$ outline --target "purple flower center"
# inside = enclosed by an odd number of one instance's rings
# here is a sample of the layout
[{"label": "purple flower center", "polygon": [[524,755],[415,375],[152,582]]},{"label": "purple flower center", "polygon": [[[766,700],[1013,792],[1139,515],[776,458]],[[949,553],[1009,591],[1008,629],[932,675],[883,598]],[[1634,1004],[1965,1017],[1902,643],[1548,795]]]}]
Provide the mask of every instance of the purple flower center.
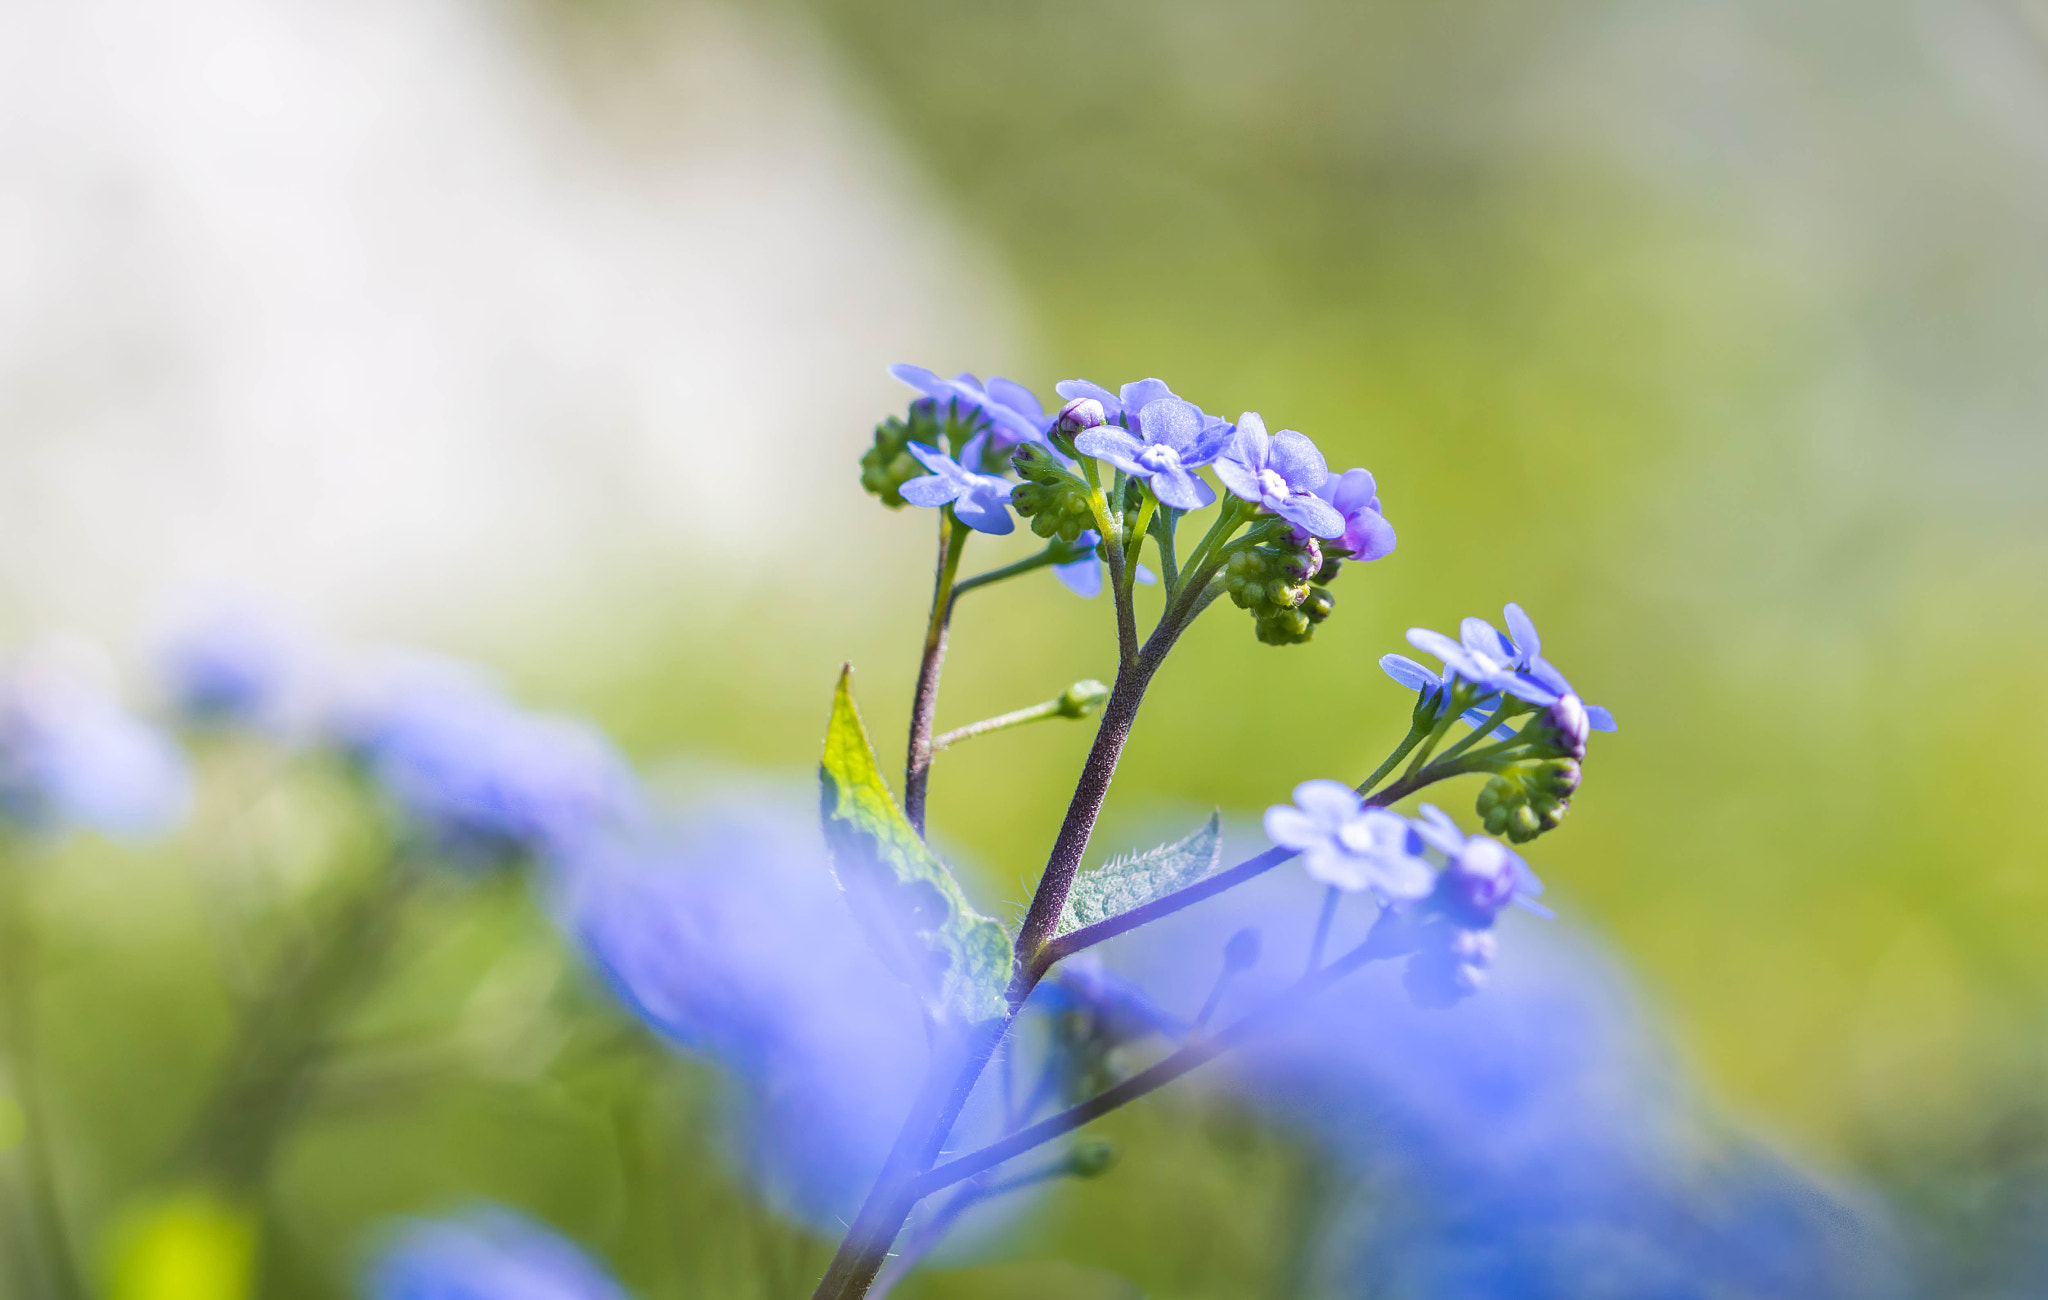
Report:
[{"label": "purple flower center", "polygon": [[1284,499],[1290,495],[1290,486],[1285,478],[1278,472],[1270,468],[1258,470],[1257,477],[1258,487],[1263,496],[1269,499]]}]

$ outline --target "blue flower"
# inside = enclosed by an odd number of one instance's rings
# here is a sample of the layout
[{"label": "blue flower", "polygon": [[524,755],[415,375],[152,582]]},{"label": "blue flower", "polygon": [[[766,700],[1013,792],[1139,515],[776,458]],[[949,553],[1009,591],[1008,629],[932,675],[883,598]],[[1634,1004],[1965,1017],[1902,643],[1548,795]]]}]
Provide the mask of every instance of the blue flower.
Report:
[{"label": "blue flower", "polygon": [[1341,548],[1349,553],[1345,558],[1361,561],[1377,560],[1391,553],[1397,544],[1394,529],[1382,515],[1374,475],[1362,468],[1354,468],[1341,475],[1332,475],[1315,489],[1316,495],[1330,502],[1344,522],[1344,528],[1331,550]]},{"label": "blue flower", "polygon": [[1520,856],[1497,840],[1483,835],[1465,836],[1450,817],[1430,804],[1420,806],[1421,817],[1410,823],[1420,840],[1446,857],[1445,869],[1437,876],[1429,907],[1466,929],[1490,929],[1501,910],[1511,903],[1542,916],[1553,916],[1549,909],[1533,901],[1545,891],[1541,882]]},{"label": "blue flower", "polygon": [[1229,426],[1213,422],[1195,405],[1169,395],[1157,398],[1140,407],[1127,427],[1107,423],[1075,434],[1074,445],[1081,453],[1106,460],[1134,478],[1148,481],[1159,502],[1176,509],[1193,510],[1214,502],[1214,492],[1192,471],[1213,461],[1229,441]]},{"label": "blue flower", "polygon": [[1024,442],[1043,441],[1053,423],[1034,394],[1023,386],[996,376],[983,385],[972,373],[963,373],[949,381],[922,367],[900,364],[890,367],[890,375],[933,398],[942,411],[950,405],[957,418],[969,420],[978,415],[989,423],[995,451],[1000,454]]},{"label": "blue flower", "polygon": [[488,865],[519,856],[558,857],[632,820],[638,813],[637,783],[630,767],[596,728],[580,720],[527,712],[512,705],[476,677],[449,665],[414,661],[342,711],[333,723],[337,737],[359,760],[391,800],[435,847],[461,862]]},{"label": "blue flower", "polygon": [[189,784],[184,754],[167,736],[131,715],[88,679],[53,661],[30,658],[0,677],[0,819],[29,834],[53,836],[71,829],[89,829],[127,838],[165,831],[181,817],[188,803]]},{"label": "blue flower", "polygon": [[[1167,399],[1180,400],[1165,382],[1155,377],[1124,384],[1118,393],[1112,393],[1107,389],[1088,380],[1067,380],[1056,385],[1056,392],[1070,402],[1088,399],[1097,402],[1107,423],[1120,424],[1135,431],[1141,430],[1143,410],[1153,402]],[[1220,430],[1227,432],[1230,427],[1225,420],[1202,412],[1201,427],[1204,435]]]},{"label": "blue flower", "polygon": [[496,1207],[477,1209],[459,1217],[410,1222],[372,1264],[365,1279],[367,1300],[629,1300],[627,1292],[589,1255],[553,1231],[520,1215]]},{"label": "blue flower", "polygon": [[1242,413],[1233,437],[1215,461],[1215,474],[1234,495],[1267,509],[1317,538],[1336,539],[1346,534],[1346,520],[1336,507],[1315,493],[1329,477],[1325,459],[1309,438],[1291,429],[1268,435],[1261,417],[1254,412]]},{"label": "blue flower", "polygon": [[1351,892],[1370,890],[1386,901],[1417,900],[1429,894],[1435,883],[1435,872],[1423,856],[1424,844],[1404,818],[1391,812],[1364,809],[1362,798],[1350,787],[1334,780],[1318,779],[1301,783],[1294,791],[1294,804],[1269,807],[1263,822],[1272,843],[1301,853],[1304,869],[1312,878]]},{"label": "blue flower", "polygon": [[[1409,629],[1409,643],[1441,659],[1451,673],[1491,692],[1503,692],[1541,708],[1553,705],[1564,697],[1577,695],[1569,681],[1554,666],[1540,656],[1541,642],[1533,623],[1519,605],[1511,602],[1504,609],[1504,617],[1513,635],[1504,634],[1482,619],[1471,616],[1462,621],[1458,642],[1426,628]],[[1611,712],[1599,706],[1583,705],[1587,723],[1593,730],[1613,732],[1617,728]]]},{"label": "blue flower", "polygon": [[[1086,598],[1093,598],[1102,590],[1104,563],[1096,550],[1100,540],[1099,534],[1092,530],[1085,530],[1077,537],[1075,545],[1088,548],[1081,558],[1053,566],[1053,572],[1060,582],[1077,595]],[[1143,564],[1138,564],[1135,576],[1136,582],[1150,586],[1157,582],[1157,576]]]},{"label": "blue flower", "polygon": [[924,507],[938,507],[951,504],[959,521],[978,531],[994,535],[1007,535],[1016,527],[1007,505],[1014,485],[997,476],[976,472],[963,466],[980,464],[990,433],[986,431],[969,442],[959,462],[930,445],[914,442],[908,444],[908,451],[932,473],[903,483],[898,491],[907,502]]},{"label": "blue flower", "polygon": [[[1387,654],[1380,659],[1379,664],[1387,675],[1402,685],[1424,693],[1425,702],[1433,700],[1455,680],[1455,675],[1448,673],[1441,676],[1414,660],[1400,654]],[[1472,727],[1478,728],[1498,706],[1501,696],[1496,693],[1480,700],[1461,714],[1462,720]],[[1503,739],[1515,734],[1512,725],[1503,723],[1492,733],[1494,737]]]},{"label": "blue flower", "polygon": [[668,1041],[720,1064],[733,1081],[730,1149],[761,1191],[790,1212],[822,1226],[852,1212],[880,1166],[922,1076],[927,1041],[916,997],[874,955],[836,884],[809,805],[745,796],[711,802],[679,823],[592,845],[559,873],[558,917],[596,970],[626,1006]]},{"label": "blue flower", "polygon": [[165,641],[159,655],[160,672],[171,707],[185,720],[197,726],[267,729],[282,723],[302,660],[292,640],[274,623],[239,610],[222,609],[184,625]]}]

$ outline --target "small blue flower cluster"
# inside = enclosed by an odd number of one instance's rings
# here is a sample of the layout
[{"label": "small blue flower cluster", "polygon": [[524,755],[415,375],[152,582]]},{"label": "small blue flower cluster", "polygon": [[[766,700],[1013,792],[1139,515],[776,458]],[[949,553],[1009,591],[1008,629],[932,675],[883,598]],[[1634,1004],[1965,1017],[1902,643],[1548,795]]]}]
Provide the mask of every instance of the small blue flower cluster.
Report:
[{"label": "small blue flower cluster", "polygon": [[369,1267],[365,1289],[369,1300],[628,1300],[628,1293],[591,1257],[567,1239],[528,1218],[495,1206],[452,1217],[407,1223]]},{"label": "small blue flower cluster", "polygon": [[600,731],[581,720],[521,710],[474,674],[431,663],[414,666],[335,715],[332,733],[435,852],[464,864],[491,865],[530,855],[552,862],[638,816],[637,777]]},{"label": "small blue flower cluster", "polygon": [[[1374,477],[1361,468],[1334,475],[1311,439],[1290,429],[1269,434],[1257,412],[1246,412],[1233,424],[1179,397],[1158,378],[1127,383],[1115,392],[1085,379],[1057,384],[1066,405],[1050,416],[1033,393],[1010,380],[964,374],[948,379],[921,367],[898,365],[890,373],[923,394],[906,420],[886,421],[864,463],[864,484],[887,502],[945,509],[973,531],[1005,536],[1016,529],[1012,510],[1030,516],[1041,535],[1058,535],[1076,556],[1055,567],[1062,581],[1082,596],[1101,590],[1097,530],[1085,527],[1093,473],[1084,484],[1078,458],[1091,458],[1114,468],[1119,482],[1142,486],[1160,506],[1179,513],[1214,505],[1219,495],[1196,471],[1208,468],[1227,492],[1260,516],[1286,521],[1281,537],[1313,551],[1304,579],[1278,584],[1288,592],[1279,602],[1292,611],[1306,599],[1306,576],[1335,574],[1327,560],[1378,560],[1394,550],[1395,532],[1383,515]],[[1240,564],[1233,596],[1257,614],[1270,573],[1248,574]],[[1328,611],[1325,601],[1304,618],[1313,619]],[[1275,640],[1306,639],[1299,630]],[[1257,591],[1243,598],[1247,576]],[[1021,493],[1012,471],[1028,480]]]},{"label": "small blue flower cluster", "polygon": [[1308,876],[1340,890],[1371,893],[1401,921],[1402,940],[1414,953],[1408,968],[1408,985],[1419,1001],[1440,1005],[1478,990],[1495,955],[1494,923],[1510,903],[1546,916],[1551,914],[1535,901],[1544,886],[1518,854],[1487,836],[1466,837],[1446,814],[1425,803],[1416,819],[1368,806],[1355,790],[1337,781],[1319,779],[1301,783],[1294,792],[1294,804],[1268,808],[1264,828],[1274,844],[1299,853]]},{"label": "small blue flower cluster", "polygon": [[1577,735],[1581,758],[1587,729],[1613,733],[1617,728],[1612,713],[1603,707],[1583,704],[1565,676],[1540,655],[1541,641],[1535,625],[1520,605],[1510,602],[1502,611],[1510,632],[1504,634],[1484,619],[1470,616],[1461,622],[1459,641],[1425,628],[1411,628],[1407,635],[1411,645],[1440,659],[1446,667],[1440,675],[1408,657],[1392,653],[1380,659],[1382,669],[1398,683],[1421,692],[1424,704],[1435,701],[1462,681],[1476,689],[1477,699],[1466,706],[1465,718],[1475,726],[1511,697],[1534,707],[1553,709],[1567,733]]},{"label": "small blue flower cluster", "polygon": [[465,865],[491,865],[528,857],[553,861],[639,815],[638,782],[630,766],[595,727],[576,719],[527,711],[510,702],[478,672],[448,661],[413,655],[383,655],[331,672],[271,624],[236,616],[196,621],[166,643],[160,664],[166,693],[187,725],[213,734],[237,728],[275,736],[300,723],[308,732],[293,739],[339,752],[369,778],[423,849]]},{"label": "small blue flower cluster", "polygon": [[57,660],[30,654],[0,674],[0,822],[21,833],[44,839],[76,828],[129,837],[165,831],[180,818],[188,801],[188,778],[183,752],[163,733],[125,710],[89,676]]}]

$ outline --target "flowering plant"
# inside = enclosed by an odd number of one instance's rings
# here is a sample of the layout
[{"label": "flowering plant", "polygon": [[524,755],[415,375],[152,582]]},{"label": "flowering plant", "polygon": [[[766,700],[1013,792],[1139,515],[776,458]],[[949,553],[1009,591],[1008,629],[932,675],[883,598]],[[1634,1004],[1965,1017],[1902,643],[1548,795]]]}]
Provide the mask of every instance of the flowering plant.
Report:
[{"label": "flowering plant", "polygon": [[[1399,655],[1381,661],[1388,676],[1417,692],[1407,733],[1362,781],[1306,780],[1264,817],[1271,848],[1231,867],[1222,864],[1216,819],[1178,843],[1083,870],[1096,822],[1148,688],[1183,635],[1222,595],[1251,614],[1259,641],[1278,646],[1308,642],[1331,615],[1343,560],[1377,561],[1395,550],[1373,475],[1361,468],[1334,475],[1312,439],[1245,412],[1233,423],[1207,413],[1154,378],[1110,389],[1081,379],[1057,385],[1066,403],[1052,418],[1022,385],[902,366],[893,373],[923,393],[905,417],[884,422],[863,462],[863,485],[887,504],[937,510],[937,572],[909,723],[901,806],[884,783],[843,669],[831,713],[821,770],[822,814],[838,880],[873,949],[921,999],[930,1051],[915,1101],[814,1296],[844,1300],[888,1289],[970,1204],[1044,1177],[1101,1173],[1102,1148],[1075,1146],[1063,1162],[1016,1174],[1011,1163],[1174,1081],[1265,1031],[1297,1006],[1372,961],[1406,959],[1405,982],[1418,1003],[1443,1006],[1480,990],[1496,951],[1495,920],[1512,903],[1544,915],[1541,881],[1497,835],[1522,843],[1558,827],[1581,780],[1590,731],[1614,729],[1610,712],[1584,703],[1550,661],[1525,610],[1506,606],[1507,633],[1469,617],[1456,640],[1418,627],[1408,639],[1443,662],[1440,673]],[[933,758],[951,743],[1037,719],[1081,716],[1100,705],[1100,721],[1062,823],[1015,932],[979,912],[924,838]],[[1083,682],[1056,700],[935,736],[934,719],[949,630],[960,597],[1041,567],[1070,565],[1099,554],[1114,605],[1117,670],[1111,686]],[[1223,946],[1217,990],[1191,1024],[1171,1024],[1089,964],[1090,948],[1212,898],[1295,859],[1326,890],[1299,980],[1246,1016],[1211,1029],[1223,983],[1261,958],[1258,931],[1241,929]],[[1047,1098],[1006,1095],[1027,1012],[1078,1008],[1099,1025],[1138,1026],[1120,1037],[1167,1038],[1171,1047],[1145,1068],[1117,1077],[1094,1052],[1086,1094],[1044,1115]],[[1468,774],[1486,777],[1475,807],[1488,833],[1469,836],[1433,805],[1407,817],[1392,806],[1426,788]],[[959,570],[972,534],[1009,535],[1015,512],[1048,544],[1037,556],[963,579]],[[1006,1096],[995,1129],[959,1149],[963,1116],[997,1060]],[[1326,951],[1339,909],[1352,894],[1378,910],[1365,940],[1334,956]],[[1148,545],[1159,570],[1164,608],[1149,631],[1140,630],[1133,592]],[[1182,521],[1214,505],[1206,530],[1183,552]]]}]

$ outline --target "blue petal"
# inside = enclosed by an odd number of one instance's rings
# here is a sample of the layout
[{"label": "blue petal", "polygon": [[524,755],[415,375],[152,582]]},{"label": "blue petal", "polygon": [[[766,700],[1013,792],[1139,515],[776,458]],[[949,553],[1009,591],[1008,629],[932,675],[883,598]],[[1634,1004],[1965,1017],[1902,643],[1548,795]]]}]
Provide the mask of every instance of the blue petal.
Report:
[{"label": "blue petal", "polygon": [[960,465],[944,452],[927,444],[916,442],[908,442],[905,447],[915,459],[934,474],[952,480],[960,474]]},{"label": "blue petal", "polygon": [[1155,585],[1158,581],[1157,575],[1146,566],[1141,563],[1136,566],[1135,581],[1142,585]]},{"label": "blue petal", "polygon": [[985,477],[980,477],[954,504],[955,517],[976,531],[992,535],[1007,535],[1015,529],[1015,522],[1008,509],[1009,484]]},{"label": "blue petal", "polygon": [[1591,730],[1611,733],[1619,729],[1612,713],[1605,707],[1586,704],[1585,709]]},{"label": "blue petal", "polygon": [[1268,463],[1296,491],[1311,492],[1324,484],[1328,477],[1327,463],[1322,453],[1307,436],[1292,430],[1284,430],[1272,435]]},{"label": "blue petal", "polygon": [[1140,410],[1139,423],[1145,442],[1171,447],[1177,452],[1192,451],[1203,430],[1202,413],[1192,404],[1176,398],[1167,397],[1150,402]]},{"label": "blue petal", "polygon": [[1459,639],[1464,646],[1475,654],[1482,655],[1505,662],[1515,662],[1517,657],[1511,643],[1486,620],[1471,615],[1461,621]]},{"label": "blue petal", "polygon": [[1106,419],[1114,423],[1123,412],[1123,404],[1117,395],[1099,385],[1084,379],[1061,381],[1055,385],[1056,391],[1062,398],[1069,401],[1091,397],[1103,406]]},{"label": "blue petal", "polygon": [[953,501],[963,492],[961,485],[939,475],[928,475],[907,481],[899,487],[899,492],[908,503],[923,507],[938,507]]},{"label": "blue petal", "polygon": [[1073,593],[1084,598],[1093,598],[1099,594],[1103,587],[1102,565],[1093,555],[1068,564],[1052,566],[1055,577]]},{"label": "blue petal", "polygon": [[1541,644],[1540,637],[1534,623],[1518,603],[1510,602],[1503,608],[1504,618],[1515,645],[1527,662],[1532,661],[1540,654]]},{"label": "blue petal", "polygon": [[1379,659],[1379,665],[1386,674],[1398,683],[1412,690],[1433,690],[1441,686],[1441,680],[1438,675],[1419,663],[1403,655],[1390,653]]},{"label": "blue petal", "polygon": [[889,374],[900,381],[935,398],[941,398],[953,396],[950,383],[926,368],[907,364],[897,364],[889,367]]},{"label": "blue petal", "polygon": [[1022,385],[1000,377],[990,377],[985,390],[993,400],[1012,411],[1030,418],[1035,423],[1043,419],[1045,413],[1041,404],[1034,394]]},{"label": "blue petal", "polygon": [[1075,448],[1084,455],[1108,460],[1127,473],[1143,476],[1147,472],[1134,459],[1144,446],[1140,438],[1126,430],[1113,426],[1105,425],[1083,431],[1075,437]]},{"label": "blue petal", "polygon": [[1163,381],[1156,378],[1149,378],[1123,385],[1118,399],[1121,409],[1132,417],[1134,422],[1144,407],[1155,401],[1176,397],[1169,386]]},{"label": "blue petal", "polygon": [[1406,638],[1413,647],[1438,657],[1448,667],[1477,681],[1485,676],[1467,654],[1463,646],[1440,633],[1424,628],[1410,628]]},{"label": "blue petal", "polygon": [[1242,458],[1244,431],[1240,429],[1224,452],[1212,462],[1211,467],[1219,479],[1232,494],[1244,500],[1257,503],[1261,498],[1255,467]]},{"label": "blue petal", "polygon": [[1211,504],[1215,499],[1213,491],[1197,476],[1185,468],[1176,467],[1159,471],[1151,475],[1150,483],[1155,495],[1162,504],[1181,510],[1195,510]]},{"label": "blue petal", "polygon": [[1343,537],[1346,522],[1331,504],[1310,492],[1302,491],[1290,496],[1274,507],[1275,513],[1320,538],[1331,539]]}]

